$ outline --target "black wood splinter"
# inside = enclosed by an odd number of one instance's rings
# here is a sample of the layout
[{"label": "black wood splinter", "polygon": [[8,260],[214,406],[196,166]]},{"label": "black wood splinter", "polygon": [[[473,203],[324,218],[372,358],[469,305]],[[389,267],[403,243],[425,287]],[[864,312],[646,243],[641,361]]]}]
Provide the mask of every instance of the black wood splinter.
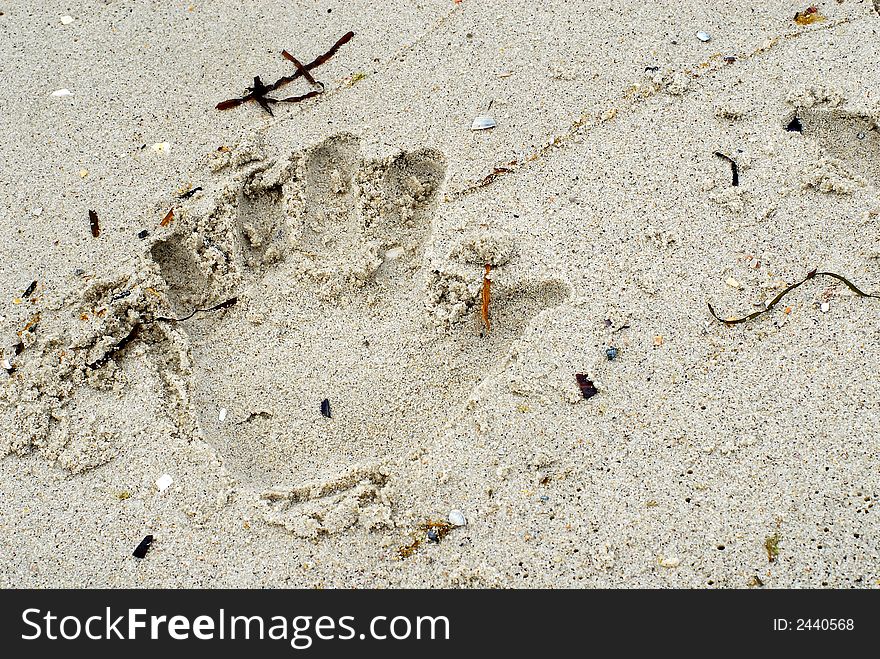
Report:
[{"label": "black wood splinter", "polygon": [[143,539],[135,549],[132,554],[135,558],[142,559],[144,558],[154,539],[153,535],[146,535]]}]

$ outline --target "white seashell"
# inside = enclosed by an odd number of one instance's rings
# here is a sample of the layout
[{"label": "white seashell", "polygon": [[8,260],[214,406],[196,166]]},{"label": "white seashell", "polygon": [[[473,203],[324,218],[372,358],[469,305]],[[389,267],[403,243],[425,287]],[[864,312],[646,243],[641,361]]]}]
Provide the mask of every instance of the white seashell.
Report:
[{"label": "white seashell", "polygon": [[679,566],[681,562],[680,558],[672,557],[662,557],[662,556],[658,558],[658,563],[661,567],[668,568],[674,568]]},{"label": "white seashell", "polygon": [[173,478],[169,474],[165,474],[158,478],[156,482],[156,486],[160,492],[166,490],[173,482]]},{"label": "white seashell", "polygon": [[404,252],[404,247],[398,246],[387,250],[384,256],[386,261],[390,261],[395,260],[401,256]]},{"label": "white seashell", "polygon": [[699,40],[703,42],[707,42],[711,40],[712,39],[711,35],[706,32],[702,31],[700,31],[696,33],[696,35]]},{"label": "white seashell", "polygon": [[74,18],[72,16],[66,15],[61,17],[60,18],[60,22],[64,25],[68,25],[74,22]]},{"label": "white seashell", "polygon": [[12,366],[8,359],[3,358],[2,363],[2,368],[8,371],[12,370]]},{"label": "white seashell", "polygon": [[465,526],[467,523],[466,519],[462,512],[458,510],[451,510],[448,515],[448,520],[451,525],[458,527]]},{"label": "white seashell", "polygon": [[166,142],[162,142],[160,143],[156,143],[152,145],[152,150],[157,153],[164,155],[167,155],[170,151],[170,147],[171,147],[170,143]]},{"label": "white seashell", "polygon": [[827,313],[830,309],[830,303],[826,302],[822,302],[820,306],[820,310],[824,313]]},{"label": "white seashell", "polygon": [[51,95],[53,97],[63,97],[68,96],[73,94],[69,89],[63,88],[52,92]]},{"label": "white seashell", "polygon": [[221,423],[225,420],[227,412],[227,408],[221,408],[219,412],[219,420]]},{"label": "white seashell", "polygon": [[490,129],[496,127],[496,123],[493,117],[481,115],[476,117],[472,123],[471,130],[483,130]]},{"label": "white seashell", "polygon": [[33,215],[38,217],[42,214],[43,210],[40,206],[35,208],[31,209],[31,211]]}]

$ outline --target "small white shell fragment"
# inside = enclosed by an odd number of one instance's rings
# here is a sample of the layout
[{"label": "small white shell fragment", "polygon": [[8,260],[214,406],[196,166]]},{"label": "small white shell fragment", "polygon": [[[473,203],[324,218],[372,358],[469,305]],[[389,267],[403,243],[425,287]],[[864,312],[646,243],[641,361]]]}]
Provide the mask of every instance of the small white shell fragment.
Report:
[{"label": "small white shell fragment", "polygon": [[707,42],[711,40],[711,35],[704,31],[697,31],[696,36],[699,40],[703,42]]},{"label": "small white shell fragment", "polygon": [[385,260],[392,261],[390,260],[395,260],[401,256],[404,252],[404,247],[398,246],[387,250],[385,253]]},{"label": "small white shell fragment", "polygon": [[66,15],[60,17],[60,22],[64,25],[68,25],[74,22],[74,18],[72,16]]},{"label": "small white shell fragment", "polygon": [[674,568],[679,566],[681,562],[680,558],[668,557],[662,557],[662,556],[658,558],[658,563],[661,567],[668,568]]},{"label": "small white shell fragment", "polygon": [[152,150],[157,153],[164,155],[167,155],[170,151],[170,147],[171,147],[170,143],[166,142],[162,142],[160,143],[156,143],[152,145]]},{"label": "small white shell fragment", "polygon": [[168,474],[164,474],[158,478],[155,484],[157,488],[160,492],[166,490],[173,482],[173,478]]},{"label": "small white shell fragment", "polygon": [[830,303],[828,302],[824,302],[820,304],[820,309],[823,313],[827,313],[830,309]]},{"label": "small white shell fragment", "polygon": [[489,116],[482,115],[476,117],[472,123],[471,130],[483,130],[490,129],[496,127],[496,123],[493,117]]},{"label": "small white shell fragment", "polygon": [[72,93],[69,89],[64,88],[53,91],[49,96],[56,97],[64,97],[72,95]]},{"label": "small white shell fragment", "polygon": [[8,359],[3,358],[2,363],[2,368],[8,371],[12,370],[12,366]]},{"label": "small white shell fragment", "polygon": [[732,277],[730,277],[726,280],[726,284],[731,287],[736,289],[740,289],[741,285],[739,281]]},{"label": "small white shell fragment", "polygon": [[219,414],[219,420],[221,423],[225,420],[227,412],[227,410],[225,407],[220,409]]},{"label": "small white shell fragment", "polygon": [[461,511],[457,510],[451,510],[448,515],[448,520],[451,525],[458,527],[465,526],[467,522],[465,517]]},{"label": "small white shell fragment", "polygon": [[39,217],[42,214],[43,210],[41,207],[36,207],[32,209],[31,208],[31,213],[35,216]]}]

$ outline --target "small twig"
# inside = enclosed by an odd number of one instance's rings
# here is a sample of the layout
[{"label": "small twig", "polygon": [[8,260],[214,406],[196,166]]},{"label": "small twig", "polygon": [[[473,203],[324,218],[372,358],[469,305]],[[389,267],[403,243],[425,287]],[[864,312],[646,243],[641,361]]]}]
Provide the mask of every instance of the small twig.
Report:
[{"label": "small twig", "polygon": [[88,369],[95,369],[103,365],[116,353],[124,349],[130,343],[136,339],[140,332],[142,326],[140,322],[133,326],[128,334],[120,340],[102,356],[93,362],[87,364]]},{"label": "small twig", "polygon": [[715,319],[728,325],[733,325],[746,322],[769,312],[786,295],[808,281],[818,276],[829,276],[842,282],[858,296],[863,297],[880,298],[880,295],[865,293],[844,277],[838,274],[830,272],[820,272],[815,269],[808,273],[804,279],[787,287],[775,297],[772,301],[768,303],[765,309],[753,313],[738,319],[725,319],[718,316],[711,304],[708,304],[709,311]]},{"label": "small twig", "polygon": [[316,80],[305,66],[294,56],[284,49],[282,52],[282,56],[292,62],[297,69],[299,74],[305,77],[308,82],[313,85],[319,85],[322,92],[324,89],[324,84]]},{"label": "small twig", "polygon": [[319,90],[312,91],[298,96],[294,96],[281,99],[278,99],[278,102],[291,103],[295,103],[300,102],[319,95],[323,93],[323,85],[322,88]]},{"label": "small twig", "polygon": [[217,311],[231,307],[236,303],[238,299],[236,296],[212,307],[205,309],[195,309],[189,314],[181,318],[165,317],[160,316],[155,318],[158,320],[176,322],[182,322],[188,320],[193,317],[198,313],[203,312],[210,312]]},{"label": "small twig", "polygon": [[97,213],[93,210],[89,210],[88,213],[90,222],[90,226],[91,232],[94,238],[98,238],[100,235],[100,230],[99,219]]},{"label": "small twig", "polygon": [[712,154],[726,160],[731,164],[732,172],[732,186],[738,186],[739,184],[738,166],[735,160],[729,156],[723,153],[717,151]]},{"label": "small twig", "polygon": [[[219,110],[225,110],[237,107],[251,100],[256,101],[268,114],[273,115],[270,105],[279,102],[295,103],[314,97],[324,91],[324,85],[314,79],[309,71],[327,62],[340,48],[354,37],[354,33],[349,31],[334,44],[328,51],[311,62],[304,64],[285,50],[281,52],[285,58],[293,62],[297,69],[293,75],[282,77],[268,85],[264,84],[258,76],[254,77],[253,86],[247,88],[244,96],[223,101],[215,107]],[[271,98],[265,95],[293,81],[301,76],[306,78],[311,84],[320,85],[320,90],[301,95],[280,99]]]},{"label": "small twig", "polygon": [[178,196],[178,199],[184,200],[189,198],[193,196],[197,192],[204,189],[200,186],[197,186]]}]

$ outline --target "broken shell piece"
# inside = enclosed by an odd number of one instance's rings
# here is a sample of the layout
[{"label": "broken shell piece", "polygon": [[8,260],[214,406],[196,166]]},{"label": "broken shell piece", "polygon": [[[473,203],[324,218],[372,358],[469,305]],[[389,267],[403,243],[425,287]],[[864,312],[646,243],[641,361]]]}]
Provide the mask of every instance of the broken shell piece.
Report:
[{"label": "broken shell piece", "polygon": [[696,36],[699,40],[703,42],[707,42],[711,40],[712,39],[711,35],[704,31],[697,31]]},{"label": "broken shell piece", "polygon": [[35,216],[39,217],[42,214],[43,210],[40,206],[35,208],[31,209],[31,213]]},{"label": "broken shell piece", "polygon": [[823,313],[827,313],[830,309],[830,303],[828,302],[824,302],[820,304],[820,309]]},{"label": "broken shell piece", "polygon": [[472,123],[471,130],[483,130],[490,129],[496,127],[496,123],[493,117],[489,116],[477,116]]},{"label": "broken shell piece", "polygon": [[222,422],[225,420],[227,412],[227,408],[221,408],[219,412],[219,421]]},{"label": "broken shell piece", "polygon": [[156,143],[151,146],[153,151],[162,155],[167,155],[170,151],[170,143],[166,142],[162,142],[160,143]]},{"label": "broken shell piece", "polygon": [[74,22],[74,18],[72,16],[66,15],[61,17],[60,18],[60,22],[64,25],[68,25]]},{"label": "broken shell piece", "polygon": [[458,527],[465,526],[467,522],[465,517],[461,511],[457,510],[451,510],[448,515],[448,520],[451,525]]},{"label": "broken shell piece", "polygon": [[662,557],[662,556],[658,558],[658,563],[661,567],[668,568],[674,568],[679,566],[681,562],[680,558],[670,557]]},{"label": "broken shell piece", "polygon": [[731,287],[735,289],[740,289],[741,285],[739,281],[732,277],[730,277],[726,280],[726,284]]},{"label": "broken shell piece", "polygon": [[8,359],[4,358],[2,361],[2,368],[8,372],[12,371],[12,366]]},{"label": "broken shell piece", "polygon": [[173,478],[169,474],[165,474],[158,478],[155,484],[157,488],[160,492],[166,490],[173,482]]},{"label": "broken shell piece", "polygon": [[404,247],[398,246],[387,250],[385,253],[385,260],[390,261],[395,260],[401,256],[404,252]]},{"label": "broken shell piece", "polygon": [[52,97],[65,97],[73,94],[69,89],[63,88],[53,91],[51,94]]}]

